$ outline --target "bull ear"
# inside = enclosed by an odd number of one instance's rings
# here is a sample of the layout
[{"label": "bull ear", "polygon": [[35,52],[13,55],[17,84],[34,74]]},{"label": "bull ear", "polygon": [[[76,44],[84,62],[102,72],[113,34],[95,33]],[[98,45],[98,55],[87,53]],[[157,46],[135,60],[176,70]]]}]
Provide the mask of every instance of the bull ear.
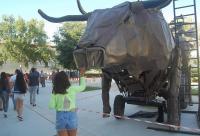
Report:
[{"label": "bull ear", "polygon": [[172,0],[151,0],[147,1],[141,1],[141,2],[143,5],[145,9],[154,8],[161,9],[167,6],[171,3]]},{"label": "bull ear", "polygon": [[39,9],[38,12],[43,18],[51,22],[56,23],[64,22],[71,21],[86,21],[89,17],[91,14],[92,13],[88,13],[83,15],[69,15],[61,17],[55,18],[56,17],[51,17],[45,14],[43,11]]},{"label": "bull ear", "polygon": [[81,5],[80,0],[77,0],[77,3],[79,10],[82,14],[86,14],[87,12],[83,9]]}]

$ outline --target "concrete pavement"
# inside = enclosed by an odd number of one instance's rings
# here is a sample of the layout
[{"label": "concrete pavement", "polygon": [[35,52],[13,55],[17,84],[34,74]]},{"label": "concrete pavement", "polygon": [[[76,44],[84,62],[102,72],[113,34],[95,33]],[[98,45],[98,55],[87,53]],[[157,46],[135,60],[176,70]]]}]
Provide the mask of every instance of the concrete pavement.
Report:
[{"label": "concrete pavement", "polygon": [[[79,93],[77,96],[77,102],[79,109],[78,113],[79,121],[78,136],[134,136],[132,135],[139,136],[148,136],[152,135],[161,136],[183,136],[181,135],[187,136],[187,134],[177,134],[157,131],[146,129],[150,125],[143,122],[137,122],[133,120],[117,120],[113,117],[106,118],[102,118],[101,113],[95,113],[102,111],[101,90],[97,90],[95,91]],[[37,97],[37,106],[33,107],[29,105],[29,93],[26,94],[24,110],[24,121],[20,122],[16,119],[16,114],[13,109],[13,105],[10,99],[10,104],[8,114],[8,118],[3,118],[3,112],[0,112],[0,136],[53,136],[56,134],[55,125],[55,110],[48,110],[48,103],[51,92],[51,83],[47,83],[47,87],[43,88],[40,87],[40,93]],[[132,105],[127,105],[126,103],[125,115],[131,115],[136,112],[140,110],[151,111],[156,111],[156,109],[151,107],[144,107]],[[196,121],[194,115],[182,114],[182,125],[193,128],[197,127]],[[115,84],[112,85],[110,102],[112,106],[113,104],[115,94],[120,94]],[[92,85],[96,84],[100,86],[100,80],[91,80],[86,83]],[[149,121],[153,121],[156,119],[154,118],[149,119]],[[84,111],[85,108],[88,111]]]}]

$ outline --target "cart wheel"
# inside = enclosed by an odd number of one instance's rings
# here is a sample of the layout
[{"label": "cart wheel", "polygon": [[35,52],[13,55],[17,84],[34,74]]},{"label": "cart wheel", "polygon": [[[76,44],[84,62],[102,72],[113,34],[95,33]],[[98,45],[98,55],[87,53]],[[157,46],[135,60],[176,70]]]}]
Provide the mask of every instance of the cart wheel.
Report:
[{"label": "cart wheel", "polygon": [[114,104],[114,114],[116,119],[123,119],[119,117],[116,116],[123,116],[124,114],[125,104],[125,100],[123,96],[122,95],[118,95],[115,97]]}]

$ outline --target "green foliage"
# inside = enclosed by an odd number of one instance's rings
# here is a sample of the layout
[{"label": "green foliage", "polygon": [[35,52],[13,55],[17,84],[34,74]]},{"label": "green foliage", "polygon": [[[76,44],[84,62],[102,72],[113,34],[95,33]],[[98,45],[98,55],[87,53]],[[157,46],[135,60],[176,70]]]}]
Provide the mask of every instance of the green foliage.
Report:
[{"label": "green foliage", "polygon": [[73,51],[76,45],[77,45],[80,38],[84,30],[86,24],[82,23],[66,22],[68,23],[64,23],[62,27],[60,27],[58,33],[54,35],[54,41],[57,46],[56,47],[57,53],[58,51],[57,58],[58,62],[65,68],[72,69],[76,68],[75,63],[73,59]]},{"label": "green foliage", "polygon": [[[176,30],[176,31],[181,34],[178,35],[180,39],[178,40],[190,40],[196,36],[195,33],[187,33],[190,32],[194,31],[195,28],[194,25],[184,25],[184,23],[189,23],[193,22],[192,18],[190,17],[180,17],[180,18],[176,20]],[[173,33],[175,30],[175,26],[173,25],[170,26],[170,27]],[[173,19],[170,23],[170,24],[174,24],[174,20]]]},{"label": "green foliage", "polygon": [[192,91],[192,95],[198,95],[199,94],[198,89],[199,88],[193,88]]},{"label": "green foliage", "polygon": [[[190,23],[194,21],[193,18],[189,17],[182,17],[176,20],[177,24],[176,31],[181,34],[179,34],[179,40],[180,46],[184,46],[185,50],[196,49],[196,43],[194,42],[184,42],[187,41],[191,41],[196,39],[196,34],[194,33],[189,33],[195,31],[195,26],[193,25],[184,25],[184,23]],[[198,65],[198,63],[196,59],[188,59],[188,58],[194,58],[198,57],[196,50],[194,50],[190,52],[185,52],[187,53],[188,61],[189,61],[189,65],[194,66],[192,67],[197,67]],[[191,81],[194,82],[198,82],[198,69],[196,68],[191,68],[191,74],[192,76]],[[174,25],[171,25],[171,29],[173,33],[175,30],[175,29]],[[174,24],[174,21],[171,21],[171,24]],[[200,29],[198,29],[199,33],[200,31],[199,31]],[[200,28],[199,26],[198,28]]]},{"label": "green foliage", "polygon": [[1,55],[3,56],[4,60],[3,59],[4,63],[7,59],[20,63],[23,63],[26,67],[30,63],[36,63],[37,61],[45,63],[47,65],[49,60],[51,60],[54,56],[54,52],[46,46],[47,35],[46,34],[43,28],[44,28],[44,23],[36,20],[34,19],[31,20],[26,22],[23,18],[19,17],[16,19],[12,16],[4,16],[3,15],[2,20],[0,23],[0,34],[1,40],[3,47],[1,50]]}]

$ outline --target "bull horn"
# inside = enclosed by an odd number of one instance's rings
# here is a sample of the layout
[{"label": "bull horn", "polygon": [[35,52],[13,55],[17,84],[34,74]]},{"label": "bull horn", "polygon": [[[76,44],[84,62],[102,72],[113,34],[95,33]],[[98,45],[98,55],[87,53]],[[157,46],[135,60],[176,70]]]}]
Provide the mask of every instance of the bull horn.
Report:
[{"label": "bull horn", "polygon": [[171,3],[172,0],[151,0],[147,1],[141,1],[145,9],[154,8],[161,9],[167,6]]},{"label": "bull horn", "polygon": [[77,0],[77,3],[79,10],[82,14],[86,14],[88,12],[84,12],[86,11],[82,8],[80,1],[81,0]]},{"label": "bull horn", "polygon": [[43,18],[49,21],[54,23],[58,23],[68,21],[86,21],[89,17],[91,13],[89,13],[82,15],[69,15],[61,17],[55,18],[56,17],[51,17],[47,15],[41,10],[39,8],[38,12]]}]

